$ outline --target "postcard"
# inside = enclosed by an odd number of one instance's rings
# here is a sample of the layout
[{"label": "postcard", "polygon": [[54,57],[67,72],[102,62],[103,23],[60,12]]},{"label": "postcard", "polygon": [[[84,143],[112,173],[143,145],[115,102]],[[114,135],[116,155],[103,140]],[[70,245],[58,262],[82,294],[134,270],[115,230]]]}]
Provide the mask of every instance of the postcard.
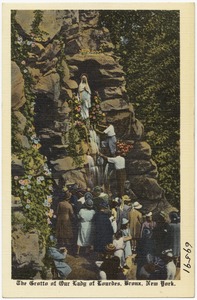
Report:
[{"label": "postcard", "polygon": [[194,297],[194,94],[194,3],[94,3],[53,3],[3,3],[3,10],[3,180],[3,298],[40,297],[53,298],[90,297],[94,298],[111,297],[123,298],[142,297]]}]

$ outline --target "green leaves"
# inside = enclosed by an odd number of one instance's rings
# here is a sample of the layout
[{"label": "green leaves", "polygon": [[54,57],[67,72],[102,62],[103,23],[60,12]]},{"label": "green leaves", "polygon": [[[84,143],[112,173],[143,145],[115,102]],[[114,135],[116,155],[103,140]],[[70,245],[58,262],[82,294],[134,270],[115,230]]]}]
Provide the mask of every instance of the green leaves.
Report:
[{"label": "green leaves", "polygon": [[153,158],[157,163],[159,174],[159,182],[166,192],[167,199],[174,205],[179,206],[180,178],[179,151],[176,146],[179,140],[180,114],[180,47],[179,35],[180,31],[179,24],[179,11],[167,11],[163,10],[153,11],[149,10],[145,11],[127,11],[121,10],[119,11],[100,11],[100,21],[101,25],[106,26],[110,31],[111,39],[115,46],[116,54],[120,56],[120,61],[126,74],[127,90],[130,101],[134,104],[136,117],[144,124],[146,135],[145,139],[151,146],[153,154]]},{"label": "green leaves", "polygon": [[[51,172],[46,163],[46,158],[41,155],[38,151],[41,145],[35,131],[34,122],[34,114],[35,96],[32,90],[34,83],[31,76],[26,68],[26,59],[34,44],[32,40],[35,35],[34,33],[29,40],[23,38],[18,31],[18,26],[15,20],[15,12],[12,12],[11,20],[12,28],[11,35],[12,47],[11,45],[12,58],[17,64],[19,66],[24,78],[25,84],[25,89],[24,89],[26,101],[21,110],[22,114],[26,117],[26,125],[23,132],[19,130],[18,120],[13,111],[12,114],[12,153],[22,160],[24,171],[24,176],[15,176],[12,180],[12,195],[19,198],[23,208],[24,217],[22,221],[23,229],[28,231],[32,229],[37,229],[40,233],[40,240],[48,240],[51,228],[49,226],[53,217],[53,211],[51,208],[52,199],[53,183],[51,176]],[[42,20],[42,16],[43,12],[39,11],[35,11],[35,19],[33,23],[32,34],[35,29],[37,35],[42,39],[43,32],[39,31],[39,25]],[[28,138],[30,149],[23,148],[21,143],[16,138],[19,132]],[[13,222],[17,221],[15,217],[13,217]]]}]

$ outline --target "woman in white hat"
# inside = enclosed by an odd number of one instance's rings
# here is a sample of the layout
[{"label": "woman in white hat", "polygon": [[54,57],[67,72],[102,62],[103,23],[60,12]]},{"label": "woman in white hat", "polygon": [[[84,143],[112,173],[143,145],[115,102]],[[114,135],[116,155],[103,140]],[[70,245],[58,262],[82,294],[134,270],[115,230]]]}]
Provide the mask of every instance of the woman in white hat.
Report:
[{"label": "woman in white hat", "polygon": [[93,218],[95,214],[95,210],[93,208],[93,202],[91,198],[87,198],[84,204],[84,207],[80,210],[78,214],[79,224],[78,234],[77,245],[77,251],[76,256],[78,256],[79,255],[80,247],[86,247],[87,253],[89,252],[90,248],[93,244],[94,228]]},{"label": "woman in white hat", "polygon": [[132,237],[130,233],[129,223],[128,219],[124,218],[123,217],[122,223],[121,230],[123,237],[127,237],[129,239],[125,241],[125,246],[124,250],[125,260],[127,262],[131,256],[132,255],[131,244]]},{"label": "woman in white hat", "polygon": [[120,267],[128,269],[130,268],[126,265],[125,254],[125,250],[126,242],[131,240],[131,236],[123,236],[123,234],[121,230],[119,230],[115,233],[114,237],[113,244],[115,247],[116,248],[114,252],[114,256],[116,256],[120,258]]},{"label": "woman in white hat", "polygon": [[150,212],[146,214],[145,217],[146,220],[145,221],[142,225],[141,232],[141,238],[143,237],[143,233],[145,229],[149,229],[151,233],[152,233],[152,232],[156,225],[156,223],[157,222],[153,221],[152,216],[152,212]]},{"label": "woman in white hat", "polygon": [[128,214],[128,218],[130,226],[130,230],[132,238],[132,243],[131,241],[132,247],[132,251],[135,252],[136,252],[136,247],[137,241],[140,237],[141,232],[142,218],[142,213],[138,210],[142,208],[142,205],[138,202],[134,202],[130,211]]}]

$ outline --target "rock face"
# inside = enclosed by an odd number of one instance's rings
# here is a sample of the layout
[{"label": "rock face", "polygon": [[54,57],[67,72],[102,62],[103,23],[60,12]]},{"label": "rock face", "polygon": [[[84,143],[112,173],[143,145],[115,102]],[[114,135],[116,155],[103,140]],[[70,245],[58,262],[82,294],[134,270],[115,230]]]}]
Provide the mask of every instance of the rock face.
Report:
[{"label": "rock face", "polygon": [[[36,131],[42,146],[40,150],[47,158],[57,185],[61,182],[74,182],[83,189],[87,189],[87,178],[84,166],[87,162],[86,152],[89,148],[95,160],[98,150],[94,140],[90,146],[89,134],[86,127],[86,136],[84,140],[78,137],[78,146],[79,155],[84,160],[79,165],[73,163],[73,159],[69,152],[69,146],[72,141],[76,142],[76,137],[69,138],[70,126],[73,116],[73,112],[69,104],[70,99],[77,95],[81,74],[86,73],[93,97],[98,93],[101,99],[101,109],[113,123],[118,139],[128,141],[133,144],[126,156],[126,166],[127,176],[130,186],[130,193],[134,199],[142,202],[144,212],[150,211],[157,212],[162,209],[168,212],[173,209],[165,199],[164,192],[156,180],[158,175],[156,163],[151,159],[151,147],[144,140],[144,128],[140,121],[136,118],[132,104],[127,104],[127,93],[125,87],[126,83],[123,69],[113,51],[114,46],[111,42],[108,29],[99,27],[99,11],[83,11],[65,10],[43,11],[42,18],[38,26],[43,38],[32,32],[32,25],[36,15],[34,11],[21,10],[16,12],[15,18],[21,39],[31,46],[25,61],[26,71],[33,80],[31,88],[35,97],[34,120]],[[34,232],[27,235],[21,232],[21,228],[17,228],[13,235],[13,249],[15,265],[20,268],[32,263],[40,266],[44,253],[40,252],[38,240],[38,233]],[[25,126],[27,121],[22,109],[26,100],[24,92],[24,79],[22,73],[23,68],[22,63],[12,61],[12,108],[17,119],[19,128],[18,141],[23,148],[29,148],[28,138],[24,132]],[[13,155],[12,164],[12,175],[23,175],[23,162]],[[21,245],[21,241],[24,237],[27,241],[27,245]],[[97,166],[99,170],[103,166]]]},{"label": "rock face", "polygon": [[[12,272],[13,278],[27,279],[31,278],[38,279],[38,277],[41,272],[44,265],[43,263],[43,259],[45,256],[45,248],[41,244],[39,240],[39,233],[35,231],[27,232],[29,233],[24,233],[22,229],[23,219],[24,218],[19,206],[14,204],[13,218],[15,221],[15,225],[13,225],[12,242],[12,255],[13,259],[12,264]],[[25,244],[24,242],[25,239]]]},{"label": "rock face", "polygon": [[24,93],[24,80],[21,72],[20,69],[15,62],[12,62],[11,65],[11,77],[12,93],[11,97],[12,101],[12,108],[13,110],[17,110],[23,106],[26,100]]}]

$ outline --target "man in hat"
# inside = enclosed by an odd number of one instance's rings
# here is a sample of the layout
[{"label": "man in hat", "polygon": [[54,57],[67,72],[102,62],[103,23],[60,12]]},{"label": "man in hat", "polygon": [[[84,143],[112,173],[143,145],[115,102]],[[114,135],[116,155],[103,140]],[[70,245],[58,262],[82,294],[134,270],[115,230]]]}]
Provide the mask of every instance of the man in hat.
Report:
[{"label": "man in hat", "polygon": [[106,126],[104,126],[100,125],[100,127],[106,128],[105,129],[103,132],[99,130],[96,131],[100,133],[102,134],[105,133],[107,136],[107,138],[101,143],[103,147],[109,147],[110,152],[112,156],[115,156],[116,150],[116,141],[117,143],[116,135],[113,124],[107,118],[106,122]]},{"label": "man in hat", "polygon": [[120,198],[121,197],[124,195],[124,183],[126,179],[125,163],[125,159],[124,157],[119,154],[121,154],[120,151],[117,151],[115,157],[108,157],[104,155],[101,153],[98,154],[108,161],[108,163],[112,163],[114,166],[116,173],[117,193],[117,194]]},{"label": "man in hat", "polygon": [[166,279],[169,280],[174,280],[176,275],[176,267],[174,263],[174,259],[172,249],[167,249],[162,252],[163,257],[162,257],[165,264],[166,265],[167,277]]},{"label": "man in hat", "polygon": [[156,227],[154,227],[153,231],[153,235],[152,237],[154,241],[155,247],[155,255],[158,256],[166,249],[169,249],[170,247],[171,240],[170,237],[170,227],[168,222],[167,221],[167,216],[164,211],[160,211],[160,212],[156,219]]},{"label": "man in hat", "polygon": [[123,218],[128,219],[128,215],[130,210],[131,210],[132,206],[131,198],[127,195],[123,195],[122,197],[123,205]]},{"label": "man in hat", "polygon": [[139,241],[141,231],[142,219],[142,213],[138,210],[142,208],[142,206],[138,201],[134,202],[130,211],[128,215],[129,222],[130,226],[130,230],[132,238],[132,251],[135,252],[136,252],[136,247],[138,239]]},{"label": "man in hat", "polygon": [[107,206],[109,202],[108,198],[109,198],[108,194],[104,193],[101,187],[100,186],[96,186],[96,188],[95,186],[92,192],[93,196],[94,208],[97,212],[98,211],[100,207],[100,205],[102,202],[106,202]]},{"label": "man in hat", "polygon": [[114,252],[116,249],[114,245],[110,243],[111,244],[107,244],[105,248],[105,257],[103,262],[100,267],[99,277],[103,280],[122,280],[126,279],[125,275],[124,275],[123,271],[120,267],[120,258],[116,256],[114,256]]},{"label": "man in hat", "polygon": [[177,212],[173,211],[169,214],[170,221],[171,221],[169,225],[170,227],[170,248],[172,248],[173,254],[175,258],[176,263],[177,265],[180,261],[180,218]]}]

